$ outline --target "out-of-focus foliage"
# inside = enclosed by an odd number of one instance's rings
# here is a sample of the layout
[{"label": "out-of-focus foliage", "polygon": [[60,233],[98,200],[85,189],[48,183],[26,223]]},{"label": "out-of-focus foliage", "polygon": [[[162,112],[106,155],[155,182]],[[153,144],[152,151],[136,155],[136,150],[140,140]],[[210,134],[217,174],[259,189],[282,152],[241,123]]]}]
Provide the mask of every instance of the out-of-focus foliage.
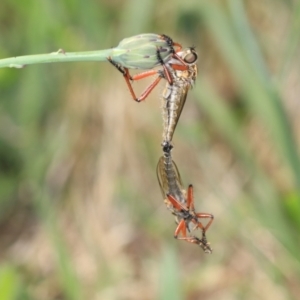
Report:
[{"label": "out-of-focus foliage", "polygon": [[[0,57],[53,52],[62,47],[65,51],[84,51],[110,48],[126,37],[145,32],[165,33],[184,46],[194,45],[199,53],[199,77],[194,90],[190,92],[174,138],[174,157],[186,185],[194,183],[196,210],[215,214],[215,220],[207,234],[214,251],[212,255],[205,255],[198,247],[172,239],[175,228],[174,219],[164,206],[155,174],[156,163],[161,155],[161,121],[159,89],[144,103],[138,104],[132,100],[121,75],[107,63],[72,63],[29,66],[23,69],[0,69],[0,299],[7,299],[273,299],[297,299],[299,294],[300,266],[299,244],[300,216],[300,168],[298,144],[300,139],[299,72],[299,32],[300,6],[297,1],[272,0],[176,1],[131,0],[125,1],[32,1],[2,0],[0,14]],[[144,82],[134,83],[135,90],[142,91]]]}]

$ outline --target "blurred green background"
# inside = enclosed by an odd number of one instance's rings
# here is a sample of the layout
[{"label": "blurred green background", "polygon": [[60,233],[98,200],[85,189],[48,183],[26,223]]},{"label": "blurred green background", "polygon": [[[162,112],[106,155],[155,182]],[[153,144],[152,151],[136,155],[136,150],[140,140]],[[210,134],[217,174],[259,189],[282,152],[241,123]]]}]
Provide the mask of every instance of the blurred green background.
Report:
[{"label": "blurred green background", "polygon": [[[196,210],[215,214],[215,220],[206,235],[215,252],[207,256],[199,247],[173,239],[175,227],[174,219],[163,203],[155,173],[156,164],[161,154],[162,125],[159,95],[164,83],[143,103],[137,104],[132,100],[122,76],[107,63],[66,63],[29,66],[23,69],[0,69],[0,299],[75,299],[150,299],[273,299],[299,299],[300,261],[299,237],[300,223],[300,165],[298,151],[300,136],[299,71],[300,1],[287,0],[169,1],[150,0],[62,1],[44,0],[36,1],[2,0],[0,14],[0,58],[22,55],[54,52],[61,48],[71,52],[105,49],[115,46],[124,38],[141,33],[165,33],[184,46],[195,46],[199,54],[199,75],[195,87],[190,93],[175,134],[173,155],[185,184],[194,184]],[[134,84],[136,91],[142,91],[147,84],[147,80]]]}]

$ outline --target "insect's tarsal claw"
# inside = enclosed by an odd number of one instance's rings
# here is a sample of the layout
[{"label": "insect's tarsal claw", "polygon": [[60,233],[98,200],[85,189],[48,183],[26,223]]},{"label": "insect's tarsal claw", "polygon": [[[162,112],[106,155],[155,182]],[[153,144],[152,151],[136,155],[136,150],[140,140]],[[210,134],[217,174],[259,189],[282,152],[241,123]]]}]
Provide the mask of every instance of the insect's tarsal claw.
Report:
[{"label": "insect's tarsal claw", "polygon": [[203,230],[202,233],[202,239],[200,241],[199,246],[203,249],[205,253],[210,254],[213,252],[212,248],[210,247],[210,243],[208,242],[205,234],[205,230]]},{"label": "insect's tarsal claw", "polygon": [[211,247],[209,246],[204,249],[204,253],[208,254],[212,254],[213,250],[214,249],[209,248]]},{"label": "insect's tarsal claw", "polygon": [[164,72],[162,70],[158,70],[157,72],[159,77],[164,78],[165,78]]}]

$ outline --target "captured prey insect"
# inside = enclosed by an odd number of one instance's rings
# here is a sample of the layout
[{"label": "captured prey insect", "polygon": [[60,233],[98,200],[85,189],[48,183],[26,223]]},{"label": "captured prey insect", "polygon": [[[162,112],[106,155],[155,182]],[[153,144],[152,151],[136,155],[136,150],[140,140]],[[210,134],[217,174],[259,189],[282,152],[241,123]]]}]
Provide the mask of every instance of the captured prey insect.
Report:
[{"label": "captured prey insect", "polygon": [[[170,151],[165,151],[163,156],[159,160],[157,167],[157,175],[160,187],[167,207],[176,217],[176,222],[178,225],[175,231],[174,237],[180,240],[184,240],[190,243],[196,244],[202,248],[205,253],[212,253],[212,249],[206,239],[206,232],[212,223],[214,218],[212,214],[195,212],[193,193],[193,186],[189,185],[187,192],[181,187],[183,186],[179,172],[177,167],[171,156],[171,148]],[[202,230],[202,237],[201,239],[195,236],[187,236],[187,231],[190,232],[198,228]],[[210,219],[205,227],[198,219]],[[192,222],[194,226],[191,228],[190,226]],[[178,237],[181,233],[182,237]]]}]

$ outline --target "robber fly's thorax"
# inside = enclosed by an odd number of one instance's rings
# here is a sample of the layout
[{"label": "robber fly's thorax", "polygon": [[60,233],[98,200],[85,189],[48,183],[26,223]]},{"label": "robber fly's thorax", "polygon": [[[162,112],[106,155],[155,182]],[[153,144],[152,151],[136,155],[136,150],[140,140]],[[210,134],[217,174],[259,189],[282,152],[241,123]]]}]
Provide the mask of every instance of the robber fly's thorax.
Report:
[{"label": "robber fly's thorax", "polygon": [[195,64],[193,64],[188,66],[188,69],[184,70],[175,70],[173,73],[173,79],[175,83],[175,84],[182,85],[186,85],[193,86],[197,76],[197,65]]}]

